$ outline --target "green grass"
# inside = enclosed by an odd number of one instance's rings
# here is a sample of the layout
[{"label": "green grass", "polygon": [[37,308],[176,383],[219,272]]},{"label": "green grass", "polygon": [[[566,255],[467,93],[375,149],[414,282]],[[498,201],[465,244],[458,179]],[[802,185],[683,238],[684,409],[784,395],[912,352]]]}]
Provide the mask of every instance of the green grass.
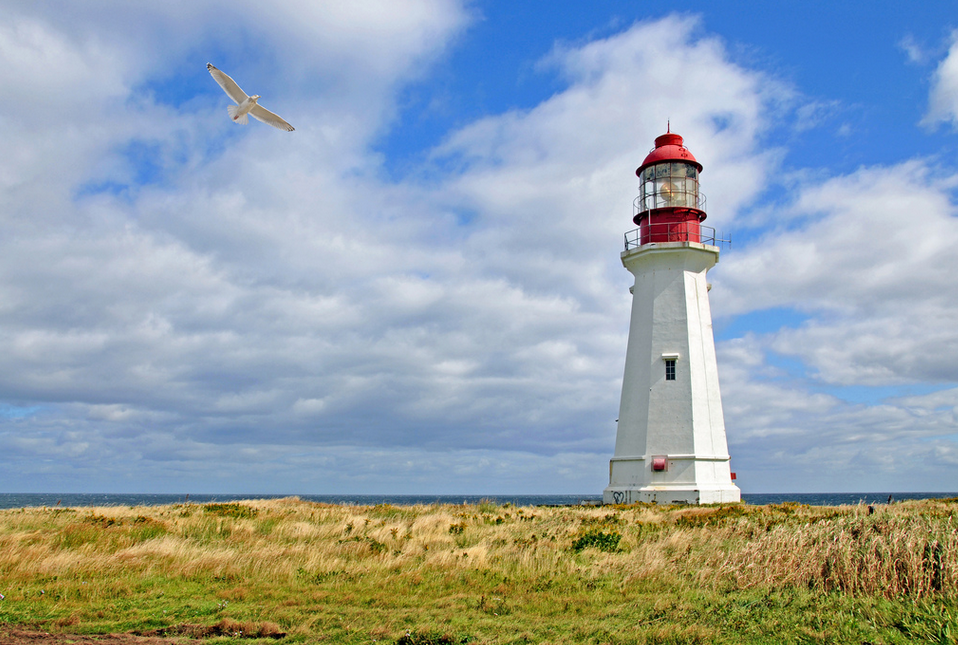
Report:
[{"label": "green grass", "polygon": [[352,507],[318,504],[289,499],[222,504],[80,509],[19,509],[0,512],[0,624],[70,633],[126,632],[208,639],[217,643],[559,643],[955,643],[958,632],[958,503],[930,500],[881,506],[811,507],[798,505],[682,507],[517,507],[497,504]]}]

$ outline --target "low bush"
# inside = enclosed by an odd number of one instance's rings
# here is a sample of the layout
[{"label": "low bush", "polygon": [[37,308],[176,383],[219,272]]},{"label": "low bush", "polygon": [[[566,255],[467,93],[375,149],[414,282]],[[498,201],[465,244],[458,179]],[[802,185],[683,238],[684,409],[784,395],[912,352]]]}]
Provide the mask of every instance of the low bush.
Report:
[{"label": "low bush", "polygon": [[573,541],[571,549],[577,553],[587,548],[595,548],[601,551],[608,552],[615,552],[618,548],[619,543],[622,537],[620,533],[613,531],[607,533],[597,529],[593,529],[581,535]]}]

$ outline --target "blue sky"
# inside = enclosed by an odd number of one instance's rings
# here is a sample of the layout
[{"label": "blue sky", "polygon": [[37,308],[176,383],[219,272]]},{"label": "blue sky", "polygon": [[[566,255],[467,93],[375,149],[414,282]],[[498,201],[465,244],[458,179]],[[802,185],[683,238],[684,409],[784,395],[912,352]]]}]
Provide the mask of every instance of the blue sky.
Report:
[{"label": "blue sky", "polygon": [[[0,80],[12,99],[0,104],[0,129],[8,152],[0,162],[0,456],[0,489],[12,492],[426,493],[431,494],[599,493],[608,481],[628,327],[628,276],[618,257],[637,187],[634,172],[668,121],[701,162],[710,223],[734,241],[709,276],[730,453],[743,492],[958,491],[958,302],[955,296],[958,164],[958,14],[952,2],[843,4],[820,2],[691,2],[655,9],[635,2],[469,2],[412,0],[403,3],[173,2],[159,6],[125,3],[8,2],[0,10]],[[228,122],[226,97],[204,69],[211,61],[297,128],[294,133]]]}]

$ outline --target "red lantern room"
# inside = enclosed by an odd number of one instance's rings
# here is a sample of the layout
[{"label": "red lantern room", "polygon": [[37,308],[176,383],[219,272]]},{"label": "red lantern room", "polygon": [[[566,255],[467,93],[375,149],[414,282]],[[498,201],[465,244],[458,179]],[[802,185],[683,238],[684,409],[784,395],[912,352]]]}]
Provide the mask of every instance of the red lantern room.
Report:
[{"label": "red lantern room", "polygon": [[706,218],[705,205],[705,196],[700,193],[698,179],[703,167],[683,144],[683,138],[677,134],[668,132],[655,139],[655,147],[636,171],[640,181],[639,194],[634,203],[634,223],[640,227],[640,244],[667,242],[701,242],[700,223]]}]

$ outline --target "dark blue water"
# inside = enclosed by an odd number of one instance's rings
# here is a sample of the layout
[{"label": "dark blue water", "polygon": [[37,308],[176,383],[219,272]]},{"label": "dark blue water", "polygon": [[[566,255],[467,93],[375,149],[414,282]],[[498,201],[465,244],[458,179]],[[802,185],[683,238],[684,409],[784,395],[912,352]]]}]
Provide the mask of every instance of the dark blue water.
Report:
[{"label": "dark blue water", "polygon": [[[226,502],[240,500],[282,498],[286,495],[136,494],[0,493],[0,509],[31,507],[146,506],[186,503]],[[519,506],[559,506],[601,503],[601,495],[298,495],[300,499],[307,501],[349,505],[371,505],[380,504],[407,505],[437,503],[456,504],[473,504],[486,500],[500,504],[508,503]],[[742,494],[744,502],[754,505],[776,504],[790,502],[819,506],[887,503],[890,498],[895,501],[915,499],[950,498],[958,497],[958,493],[933,492],[917,493],[882,493],[806,493],[784,494]]]}]

